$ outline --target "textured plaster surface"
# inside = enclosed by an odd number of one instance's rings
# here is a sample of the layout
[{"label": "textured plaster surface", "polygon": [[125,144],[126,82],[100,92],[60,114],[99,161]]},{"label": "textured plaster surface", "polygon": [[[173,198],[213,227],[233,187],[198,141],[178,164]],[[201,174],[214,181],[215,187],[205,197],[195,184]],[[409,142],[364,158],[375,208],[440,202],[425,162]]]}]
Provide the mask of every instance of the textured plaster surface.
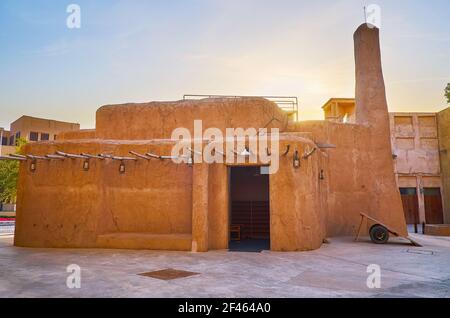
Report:
[{"label": "textured plaster surface", "polygon": [[440,176],[439,155],[439,150],[438,129],[437,125],[436,114],[406,113],[390,113],[391,127],[391,137],[393,145],[393,152],[397,157],[395,161],[395,169],[398,174],[409,175],[423,175]]},{"label": "textured plaster surface", "polygon": [[[228,168],[222,164],[197,164],[192,167],[167,161],[154,160],[148,161],[126,162],[126,174],[119,174],[119,162],[110,160],[91,160],[90,171],[82,171],[82,159],[66,159],[62,161],[39,161],[35,172],[29,171],[28,163],[22,163],[20,177],[16,235],[15,242],[17,246],[32,247],[107,247],[148,249],[187,250],[186,239],[192,235],[192,247],[195,252],[228,248]],[[271,195],[272,213],[271,236],[274,250],[285,251],[298,251],[319,248],[325,236],[326,195],[320,187],[319,175],[325,156],[320,150],[315,155],[303,160],[300,168],[294,169],[292,165],[292,150],[289,156],[280,158],[280,171],[271,176]],[[53,153],[58,150],[68,153],[108,153],[124,157],[132,150],[141,153],[150,152],[169,155],[173,143],[169,141],[122,141],[78,140],[28,145],[26,150],[38,155]],[[280,148],[284,149],[289,145],[302,154],[316,145],[302,133],[283,134],[280,139]]]},{"label": "textured plaster surface", "polygon": [[356,123],[369,127],[367,143],[369,144],[367,161],[370,165],[369,173],[375,182],[371,185],[370,200],[372,216],[393,227],[402,235],[407,235],[406,225],[401,198],[397,186],[394,174],[394,163],[392,155],[392,147],[390,137],[390,126],[384,79],[382,70],[379,34],[379,29],[369,27],[364,24],[357,29],[354,35],[356,74]]},{"label": "textured plaster surface", "polygon": [[448,108],[438,114],[438,128],[440,143],[440,149],[442,177],[443,188],[444,206],[444,221],[446,224],[450,224],[450,108]]},{"label": "textured plaster surface", "polygon": [[[450,297],[450,238],[418,236],[413,237],[424,245],[421,249],[398,243],[381,246],[364,241],[356,243],[350,238],[336,238],[316,251],[300,253],[265,252],[261,253],[230,253],[223,251],[204,253],[88,249],[33,249],[12,247],[12,237],[0,239],[0,297],[209,297],[231,298],[238,297]],[[137,275],[146,272],[160,270],[168,268],[196,272],[200,275],[169,281],[164,281]],[[66,267],[70,264],[78,264],[81,268],[81,289],[67,289],[66,284],[67,274]],[[381,289],[367,289],[366,282],[368,275],[366,271],[369,264],[381,265]]]},{"label": "textured plaster surface", "polygon": [[193,137],[194,121],[201,119],[203,131],[209,128],[217,128],[224,132],[226,128],[237,127],[246,129],[252,127],[257,129],[266,127],[277,128],[283,131],[287,125],[288,121],[287,115],[273,103],[263,98],[246,98],[244,99],[206,99],[198,101],[156,102],[141,104],[130,104],[103,106],[97,111],[96,122],[96,137],[100,139],[129,140],[143,140],[169,138],[174,130],[181,127],[189,129]]}]

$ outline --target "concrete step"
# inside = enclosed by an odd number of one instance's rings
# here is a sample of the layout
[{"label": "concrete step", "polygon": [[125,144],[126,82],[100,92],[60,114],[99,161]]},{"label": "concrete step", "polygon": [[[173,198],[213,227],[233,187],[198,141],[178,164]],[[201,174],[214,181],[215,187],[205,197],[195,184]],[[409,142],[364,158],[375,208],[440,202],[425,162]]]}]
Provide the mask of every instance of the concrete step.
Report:
[{"label": "concrete step", "polygon": [[109,234],[98,235],[96,243],[98,248],[117,249],[155,250],[191,251],[192,245],[192,234],[164,234],[142,233],[107,233]]}]

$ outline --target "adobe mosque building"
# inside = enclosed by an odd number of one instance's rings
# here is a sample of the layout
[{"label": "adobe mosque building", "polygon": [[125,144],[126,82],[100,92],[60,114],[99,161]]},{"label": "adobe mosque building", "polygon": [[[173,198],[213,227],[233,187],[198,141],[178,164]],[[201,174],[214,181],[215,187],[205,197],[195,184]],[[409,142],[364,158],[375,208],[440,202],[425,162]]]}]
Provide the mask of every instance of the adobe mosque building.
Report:
[{"label": "adobe mosque building", "polygon": [[[245,239],[270,239],[270,249],[274,251],[305,251],[319,248],[326,237],[356,234],[361,212],[365,212],[406,236],[407,232],[400,194],[396,184],[391,148],[389,120],[380,56],[379,31],[364,24],[355,32],[356,84],[356,103],[355,124],[321,121],[295,122],[274,103],[262,98],[212,98],[197,100],[104,106],[97,111],[95,131],[70,132],[59,136],[56,141],[27,144],[25,150],[26,158],[22,156],[19,181],[15,245],[25,247],[156,249],[161,250],[204,251],[228,248],[233,234]],[[279,145],[275,152],[273,139],[266,150],[272,157],[271,166],[277,161],[276,173],[265,174],[260,166],[268,166],[258,157],[256,163],[240,162],[209,163],[189,160],[177,163],[170,159],[175,142],[171,132],[180,127],[187,128],[197,141],[188,148],[193,157],[200,156],[195,149],[199,141],[204,148],[210,146],[211,140],[193,131],[195,120],[202,120],[202,129],[215,128],[225,132],[227,128],[268,128],[268,135],[279,129]],[[235,157],[246,156],[237,151]]]}]

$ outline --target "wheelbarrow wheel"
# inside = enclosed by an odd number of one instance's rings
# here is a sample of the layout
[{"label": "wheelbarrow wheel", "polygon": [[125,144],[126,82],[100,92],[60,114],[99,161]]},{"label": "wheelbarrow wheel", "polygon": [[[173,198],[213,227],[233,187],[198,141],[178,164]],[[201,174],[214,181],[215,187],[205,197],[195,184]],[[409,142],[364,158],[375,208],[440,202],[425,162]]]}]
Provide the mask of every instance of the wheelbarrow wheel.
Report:
[{"label": "wheelbarrow wheel", "polygon": [[372,242],[376,244],[384,244],[388,242],[389,238],[389,232],[387,228],[381,225],[377,224],[371,227],[369,232]]}]

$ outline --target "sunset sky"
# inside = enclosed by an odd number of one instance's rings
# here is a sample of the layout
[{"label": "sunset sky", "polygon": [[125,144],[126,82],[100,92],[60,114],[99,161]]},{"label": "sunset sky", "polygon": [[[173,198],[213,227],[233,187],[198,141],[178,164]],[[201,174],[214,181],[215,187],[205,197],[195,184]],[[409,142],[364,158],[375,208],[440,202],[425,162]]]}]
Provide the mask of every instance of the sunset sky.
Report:
[{"label": "sunset sky", "polygon": [[[98,107],[107,104],[181,99],[183,94],[275,95],[299,96],[302,119],[322,119],[321,106],[331,97],[354,97],[353,31],[364,21],[363,6],[372,3],[380,5],[382,12],[381,38],[384,70],[390,111],[437,111],[446,107],[443,91],[446,83],[450,82],[450,0],[372,0],[326,0],[312,1],[290,0],[87,0],[56,1],[51,0],[0,0],[0,126],[7,128],[12,121],[24,114],[34,116],[82,123],[82,128],[93,128],[95,124],[95,112]],[[81,6],[81,29],[69,29],[66,25],[66,8],[71,2]]]}]

